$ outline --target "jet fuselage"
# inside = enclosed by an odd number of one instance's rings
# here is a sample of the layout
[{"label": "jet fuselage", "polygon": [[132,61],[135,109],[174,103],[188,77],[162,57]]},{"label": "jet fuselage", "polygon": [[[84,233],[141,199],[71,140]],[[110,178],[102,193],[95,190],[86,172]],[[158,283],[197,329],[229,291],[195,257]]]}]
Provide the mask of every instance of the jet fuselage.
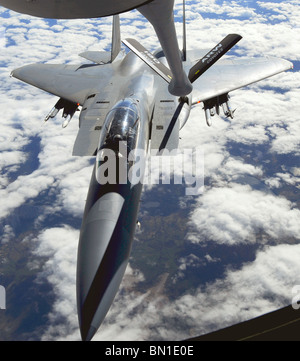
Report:
[{"label": "jet fuselage", "polygon": [[100,137],[95,166],[92,174],[81,230],[78,251],[77,282],[77,299],[79,322],[83,340],[90,340],[100,326],[108,311],[118,290],[128,263],[135,231],[143,180],[143,172],[148,148],[150,119],[152,100],[147,93],[154,85],[154,78],[148,71],[144,72],[145,65],[130,52],[118,65],[124,72],[129,64],[136,62],[136,71],[120,89],[121,100],[117,102],[107,114]]}]

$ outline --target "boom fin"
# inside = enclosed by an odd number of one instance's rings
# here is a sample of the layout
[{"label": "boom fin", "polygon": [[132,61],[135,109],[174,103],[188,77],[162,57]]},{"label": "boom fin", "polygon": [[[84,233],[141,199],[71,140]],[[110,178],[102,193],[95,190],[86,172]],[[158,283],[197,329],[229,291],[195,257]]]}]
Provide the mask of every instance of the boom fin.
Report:
[{"label": "boom fin", "polygon": [[172,80],[172,74],[169,68],[162,63],[153,55],[141,44],[137,41],[138,40],[128,38],[122,41],[124,45],[125,45],[142,60],[168,83]]},{"label": "boom fin", "polygon": [[190,69],[189,75],[189,79],[192,83],[200,77],[204,73],[224,55],[238,42],[242,39],[242,36],[235,34],[229,34],[215,47],[209,52],[196,64]]}]

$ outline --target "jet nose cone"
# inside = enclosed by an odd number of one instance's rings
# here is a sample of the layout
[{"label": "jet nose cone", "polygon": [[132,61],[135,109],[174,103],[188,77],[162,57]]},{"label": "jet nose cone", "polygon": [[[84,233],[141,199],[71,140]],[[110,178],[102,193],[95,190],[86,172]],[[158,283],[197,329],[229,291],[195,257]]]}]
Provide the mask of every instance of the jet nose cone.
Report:
[{"label": "jet nose cone", "polygon": [[[128,260],[125,260],[118,268],[116,271],[106,273],[105,271],[110,271],[100,266],[99,271],[95,277],[95,281],[90,289],[90,291],[84,303],[80,308],[79,313],[79,319],[82,341],[90,341],[94,336],[104,319],[109,309],[118,290],[127,266]],[[113,273],[113,277],[108,273]]]},{"label": "jet nose cone", "polygon": [[82,327],[80,328],[82,341],[91,341],[98,329],[92,326],[90,328],[86,327]]},{"label": "jet nose cone", "polygon": [[103,321],[109,309],[118,290],[128,262],[130,251],[130,239],[129,234],[123,226],[126,213],[123,209],[124,199],[120,194],[112,192],[105,194],[99,198],[88,212],[83,223],[79,242],[77,272],[77,302],[79,323],[83,340],[91,340]]}]

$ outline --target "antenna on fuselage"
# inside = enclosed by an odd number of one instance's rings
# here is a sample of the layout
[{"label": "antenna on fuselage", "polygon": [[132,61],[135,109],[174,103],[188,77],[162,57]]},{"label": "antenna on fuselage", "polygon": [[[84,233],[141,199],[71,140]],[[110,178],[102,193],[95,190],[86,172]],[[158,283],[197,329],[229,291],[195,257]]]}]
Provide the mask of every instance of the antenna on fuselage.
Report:
[{"label": "antenna on fuselage", "polygon": [[184,61],[188,60],[186,58],[187,47],[186,38],[186,11],[185,0],[183,0],[183,45],[182,56],[182,60]]}]

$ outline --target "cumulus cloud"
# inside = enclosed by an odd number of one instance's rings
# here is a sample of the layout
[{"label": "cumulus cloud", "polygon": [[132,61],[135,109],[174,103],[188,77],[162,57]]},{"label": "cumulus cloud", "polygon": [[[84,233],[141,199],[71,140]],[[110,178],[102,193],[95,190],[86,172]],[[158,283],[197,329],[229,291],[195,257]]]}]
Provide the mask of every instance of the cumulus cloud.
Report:
[{"label": "cumulus cloud", "polygon": [[79,335],[76,305],[76,278],[75,280],[76,270],[77,242],[79,235],[79,231],[65,226],[66,227],[44,229],[35,241],[37,245],[34,254],[38,257],[45,257],[49,260],[44,264],[43,272],[39,274],[39,282],[49,282],[55,291],[55,300],[52,308],[52,312],[47,316],[50,324],[45,332],[44,340],[50,339],[59,335],[58,338],[68,340],[68,338],[79,339]]},{"label": "cumulus cloud", "polygon": [[183,316],[188,318],[190,327],[193,327],[193,319],[202,319],[198,326],[198,332],[203,333],[244,321],[281,307],[290,303],[292,298],[292,288],[298,282],[299,258],[300,246],[279,245],[274,247],[267,247],[258,253],[254,262],[245,265],[241,270],[233,271],[228,271],[225,277],[210,284],[203,290],[199,289],[195,296],[185,295],[176,302],[175,312],[182,312]]},{"label": "cumulus cloud", "polygon": [[300,213],[298,208],[286,199],[252,189],[250,186],[231,183],[229,187],[215,188],[206,191],[200,199],[196,209],[192,212],[191,219],[192,225],[197,228],[195,233],[190,234],[189,239],[195,243],[200,243],[209,241],[227,245],[248,244],[255,242],[261,242],[260,233],[266,234],[273,239],[283,242],[287,239],[291,238],[299,240],[300,224],[299,225]]},{"label": "cumulus cloud", "polygon": [[10,225],[6,224],[3,228],[3,233],[1,237],[1,244],[4,245],[4,244],[9,242],[13,240],[15,236],[14,230],[13,229]]},{"label": "cumulus cloud", "polygon": [[[184,295],[175,300],[170,300],[163,294],[153,294],[151,289],[145,292],[140,292],[136,285],[144,279],[143,275],[129,266],[126,271],[120,290],[100,330],[95,336],[95,340],[101,341],[116,340],[122,341],[131,340],[179,340],[205,333],[256,317],[289,303],[293,296],[292,289],[298,281],[300,249],[299,245],[280,245],[271,247],[267,247],[258,252],[254,262],[246,264],[239,271],[228,270],[224,278],[216,280],[205,286]],[[40,277],[42,282],[44,276],[54,285],[57,292],[53,310],[49,316],[50,323],[47,327],[43,336],[43,340],[79,340],[77,325],[75,303],[73,295],[75,292],[74,281],[75,260],[74,256],[76,249],[74,242],[75,230],[63,228],[45,230],[37,239],[38,246],[36,250],[37,255],[50,257]],[[195,265],[201,261],[191,254],[186,261],[188,266]],[[58,250],[56,243],[58,238],[65,240]],[[207,262],[218,261],[209,259],[207,255]],[[185,262],[182,258],[181,265]],[[181,271],[186,267],[182,266]]]}]

